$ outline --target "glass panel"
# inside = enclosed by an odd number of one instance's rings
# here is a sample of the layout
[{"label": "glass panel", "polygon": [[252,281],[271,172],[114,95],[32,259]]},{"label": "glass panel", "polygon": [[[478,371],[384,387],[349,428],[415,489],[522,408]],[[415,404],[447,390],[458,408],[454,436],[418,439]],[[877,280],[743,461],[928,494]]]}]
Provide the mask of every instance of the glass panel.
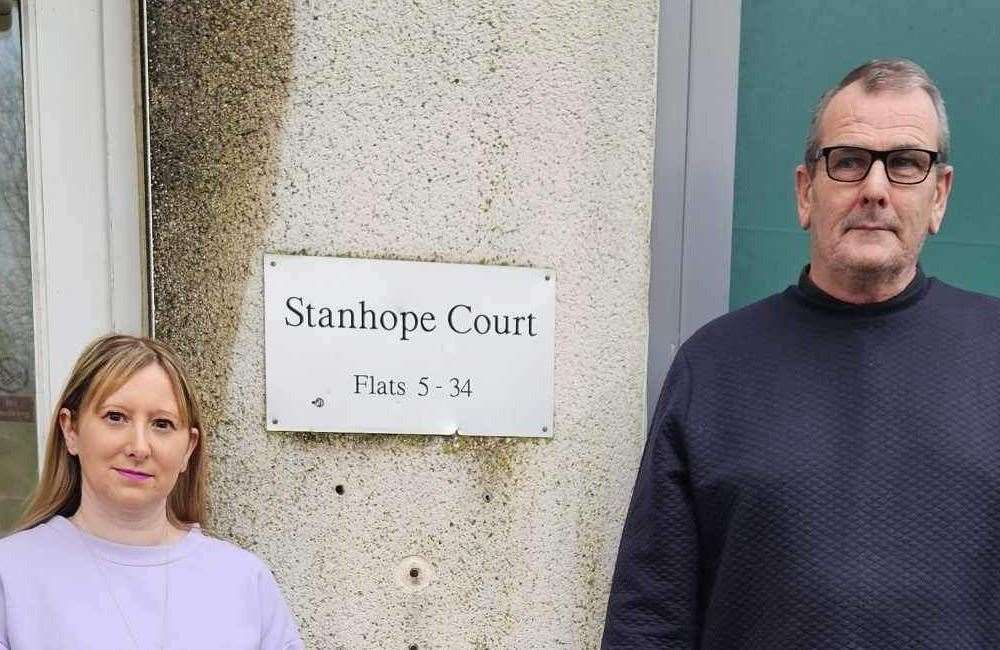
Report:
[{"label": "glass panel", "polygon": [[25,498],[36,483],[37,473],[36,434],[34,420],[34,360],[32,294],[26,168],[20,20],[16,3],[9,18],[0,15],[0,149],[0,534],[9,530],[22,509]]}]

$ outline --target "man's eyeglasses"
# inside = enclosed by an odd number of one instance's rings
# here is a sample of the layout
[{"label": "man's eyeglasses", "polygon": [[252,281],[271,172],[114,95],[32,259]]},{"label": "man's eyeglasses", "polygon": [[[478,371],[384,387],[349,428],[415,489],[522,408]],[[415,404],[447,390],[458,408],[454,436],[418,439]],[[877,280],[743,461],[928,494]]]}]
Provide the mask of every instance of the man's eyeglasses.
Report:
[{"label": "man's eyeglasses", "polygon": [[833,180],[843,182],[857,182],[866,178],[875,160],[882,160],[888,179],[894,183],[911,185],[920,183],[925,180],[938,157],[938,152],[913,148],[878,151],[852,146],[835,146],[822,148],[816,158],[825,157],[827,175]]}]

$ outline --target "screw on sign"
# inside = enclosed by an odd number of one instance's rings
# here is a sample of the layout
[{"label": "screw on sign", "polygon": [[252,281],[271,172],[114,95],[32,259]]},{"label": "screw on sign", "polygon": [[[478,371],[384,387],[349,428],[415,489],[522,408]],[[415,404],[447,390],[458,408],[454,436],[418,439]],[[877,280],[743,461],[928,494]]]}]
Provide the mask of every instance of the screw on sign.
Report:
[{"label": "screw on sign", "polygon": [[6,357],[0,357],[0,391],[11,393],[16,393],[24,390],[28,381],[28,371],[26,366],[13,357],[8,356]]}]

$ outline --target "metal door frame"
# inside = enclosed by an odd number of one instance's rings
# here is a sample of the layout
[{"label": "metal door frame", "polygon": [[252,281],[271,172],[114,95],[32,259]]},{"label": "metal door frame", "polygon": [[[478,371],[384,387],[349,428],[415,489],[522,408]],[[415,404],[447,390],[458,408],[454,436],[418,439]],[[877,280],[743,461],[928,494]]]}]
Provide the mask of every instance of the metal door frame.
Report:
[{"label": "metal door frame", "polygon": [[649,334],[647,377],[647,420],[651,418],[666,373],[679,345],[704,323],[728,311],[729,299],[739,58],[741,1],[728,0],[660,0],[654,177],[650,247]]}]

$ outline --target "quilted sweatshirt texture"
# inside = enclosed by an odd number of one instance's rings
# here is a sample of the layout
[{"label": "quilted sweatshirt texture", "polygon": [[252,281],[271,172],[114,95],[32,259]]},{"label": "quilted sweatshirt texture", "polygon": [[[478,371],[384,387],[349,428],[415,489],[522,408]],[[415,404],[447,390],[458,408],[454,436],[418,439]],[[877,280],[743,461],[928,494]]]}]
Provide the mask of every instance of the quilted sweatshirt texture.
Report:
[{"label": "quilted sweatshirt texture", "polygon": [[667,376],[644,452],[622,538],[608,608],[603,647],[608,650],[649,648],[718,650],[853,649],[1000,649],[1000,300],[964,291],[920,274],[901,295],[884,303],[856,307],[822,296],[808,281],[709,323],[683,344]]}]

